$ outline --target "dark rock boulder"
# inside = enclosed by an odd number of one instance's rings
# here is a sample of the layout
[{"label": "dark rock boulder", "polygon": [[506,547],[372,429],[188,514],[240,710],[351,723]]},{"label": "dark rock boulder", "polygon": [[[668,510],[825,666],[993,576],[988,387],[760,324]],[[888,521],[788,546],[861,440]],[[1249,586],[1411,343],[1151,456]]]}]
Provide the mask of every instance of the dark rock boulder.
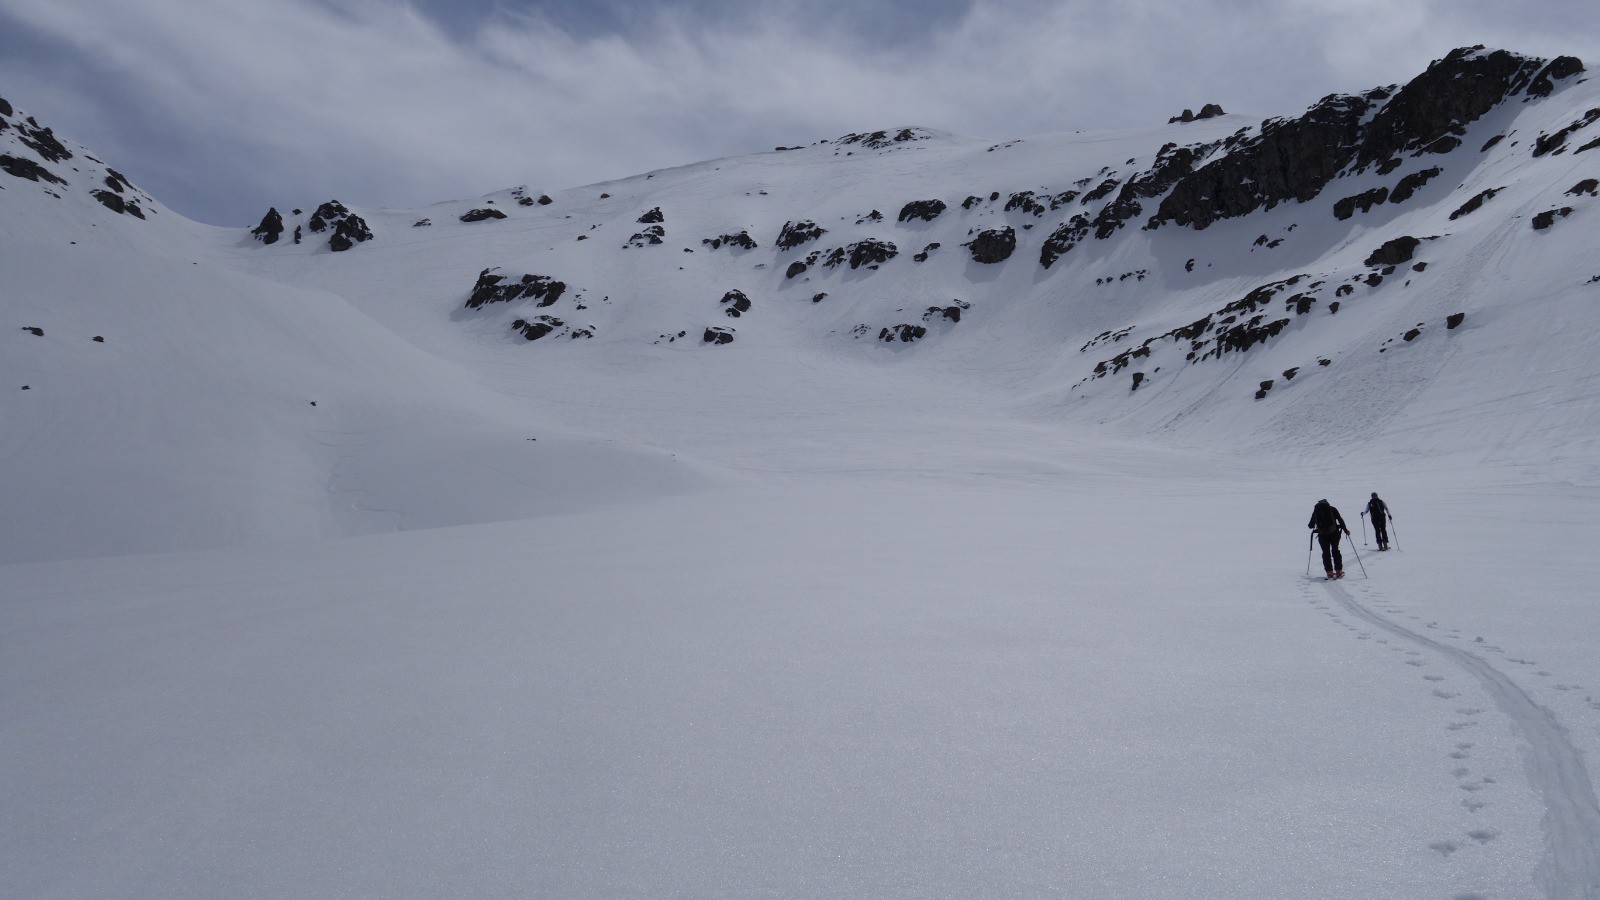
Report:
[{"label": "dark rock boulder", "polygon": [[850,245],[846,248],[849,265],[852,270],[865,266],[870,269],[875,269],[881,264],[898,256],[898,248],[891,242],[868,239]]},{"label": "dark rock boulder", "polygon": [[641,224],[652,224],[664,222],[664,215],[659,207],[655,207],[641,215],[636,221]]},{"label": "dark rock boulder", "polygon": [[999,229],[990,229],[981,232],[965,245],[969,248],[974,261],[985,264],[996,264],[1004,261],[1010,257],[1016,248],[1016,233],[1012,227],[1006,226]]},{"label": "dark rock boulder", "polygon": [[1091,223],[1086,215],[1079,214],[1061,225],[1046,240],[1041,248],[1040,259],[1041,266],[1047,269],[1058,259],[1088,237]]},{"label": "dark rock boulder", "polygon": [[523,298],[535,299],[539,307],[551,306],[560,298],[567,288],[566,283],[546,276],[525,273],[517,282],[507,282],[506,276],[497,274],[495,268],[485,268],[480,274],[465,304],[466,308],[477,309],[491,303],[508,302]]},{"label": "dark rock boulder", "polygon": [[738,290],[728,290],[719,302],[725,306],[724,311],[727,316],[737,318],[751,309],[751,301],[744,293]]},{"label": "dark rock boulder", "polygon": [[491,208],[475,208],[460,216],[459,220],[464,223],[472,223],[494,219],[504,219],[508,216],[502,211]]},{"label": "dark rock boulder", "polygon": [[633,234],[625,244],[624,248],[640,248],[651,245],[659,245],[664,243],[665,231],[664,226],[657,224],[648,225],[642,232]]},{"label": "dark rock boulder", "polygon": [[512,323],[513,330],[519,331],[527,341],[533,341],[544,337],[554,332],[565,325],[564,321],[558,318],[546,315],[541,315],[527,321],[519,319]]},{"label": "dark rock boulder", "polygon": [[1476,211],[1488,200],[1493,198],[1502,188],[1491,188],[1481,192],[1471,198],[1449,215],[1451,221]]},{"label": "dark rock boulder", "polygon": [[1557,218],[1564,218],[1573,212],[1573,207],[1564,207],[1543,211],[1532,218],[1531,222],[1533,230],[1545,230],[1551,227]]},{"label": "dark rock boulder", "polygon": [[926,336],[927,330],[925,326],[912,324],[900,324],[882,328],[877,336],[879,340],[888,343],[898,342],[911,343]]},{"label": "dark rock boulder", "polygon": [[931,242],[925,246],[923,250],[913,255],[913,260],[919,263],[924,262],[928,259],[932,252],[940,248],[941,246],[940,242]]},{"label": "dark rock boulder", "polygon": [[1571,196],[1587,195],[1592,197],[1597,195],[1600,190],[1600,179],[1590,178],[1582,180],[1566,191],[1565,194]]},{"label": "dark rock boulder", "polygon": [[804,273],[808,268],[808,264],[804,261],[796,260],[787,267],[785,274],[785,279],[792,279]]},{"label": "dark rock boulder", "polygon": [[284,221],[280,213],[273,206],[267,211],[260,223],[251,233],[255,238],[264,244],[273,244],[277,241],[285,229]]},{"label": "dark rock boulder", "polygon": [[329,240],[330,249],[336,252],[348,250],[356,244],[372,239],[373,235],[364,220],[351,212],[336,200],[331,200],[320,205],[314,212],[307,224],[311,231],[319,233],[332,229],[333,232]]},{"label": "dark rock boulder", "polygon": [[734,341],[735,329],[717,326],[712,326],[705,329],[703,336],[703,343],[718,345],[730,344]]},{"label": "dark rock boulder", "polygon": [[944,201],[937,199],[908,202],[901,210],[898,216],[898,222],[905,222],[913,220],[932,221],[945,211],[947,206]]},{"label": "dark rock boulder", "polygon": [[1465,312],[1458,312],[1448,316],[1446,321],[1447,325],[1447,330],[1452,330],[1459,326],[1463,323],[1465,316]]},{"label": "dark rock boulder", "polygon": [[1335,217],[1340,220],[1346,220],[1352,217],[1357,208],[1363,213],[1367,212],[1374,206],[1384,203],[1390,194],[1388,188],[1382,186],[1351,196],[1342,198],[1334,203],[1333,210]]},{"label": "dark rock boulder", "polygon": [[787,222],[781,230],[776,242],[777,248],[781,251],[786,251],[802,245],[818,238],[828,232],[815,223],[803,220],[799,222]]},{"label": "dark rock boulder", "polygon": [[105,207],[116,213],[130,215],[143,220],[145,215],[137,203],[131,200],[126,200],[120,195],[106,190],[91,190],[91,195]]},{"label": "dark rock boulder", "polygon": [[1390,194],[1388,202],[1395,204],[1403,203],[1414,195],[1416,191],[1442,172],[1440,167],[1436,166],[1415,172],[1402,177]]},{"label": "dark rock boulder", "polygon": [[1364,262],[1368,267],[1385,266],[1396,266],[1412,259],[1421,242],[1418,238],[1406,235],[1388,241],[1372,252]]},{"label": "dark rock boulder", "polygon": [[1182,179],[1193,172],[1196,164],[1204,155],[1214,149],[1213,145],[1181,147],[1174,143],[1168,143],[1159,150],[1155,161],[1150,169],[1132,176],[1117,192],[1115,198],[1101,209],[1093,221],[1095,237],[1104,241],[1143,212],[1142,201],[1160,197]]},{"label": "dark rock boulder", "polygon": [[54,135],[51,128],[38,126],[31,116],[25,120],[14,125],[20,141],[46,162],[63,162],[75,156]]},{"label": "dark rock boulder", "polygon": [[33,160],[25,157],[17,157],[7,154],[0,154],[0,169],[15,177],[36,182],[46,182],[65,186],[69,183],[56,175],[44,166]]},{"label": "dark rock boulder", "polygon": [[728,246],[746,250],[752,250],[757,249],[758,245],[750,236],[747,231],[741,231],[735,234],[724,234],[717,237],[703,240],[702,244],[716,250],[723,246]]}]

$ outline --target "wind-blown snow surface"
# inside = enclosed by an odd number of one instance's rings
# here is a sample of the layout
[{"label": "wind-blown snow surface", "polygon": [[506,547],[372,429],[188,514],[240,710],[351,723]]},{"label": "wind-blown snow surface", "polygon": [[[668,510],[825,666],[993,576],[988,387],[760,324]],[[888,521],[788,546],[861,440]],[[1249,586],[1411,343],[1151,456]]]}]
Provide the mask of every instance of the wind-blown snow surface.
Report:
[{"label": "wind-blown snow surface", "polygon": [[[147,199],[137,222],[75,192],[0,177],[0,259],[7,321],[0,333],[0,560],[0,861],[7,896],[611,896],[1600,897],[1600,610],[1596,603],[1596,298],[1591,207],[1563,190],[1600,172],[1600,152],[1530,157],[1530,143],[1600,105],[1590,84],[1480,119],[1416,201],[1336,220],[1329,208],[1383,180],[1355,175],[1317,197],[1195,231],[1171,227],[1084,242],[1045,270],[1038,246],[1060,218],[1002,209],[1011,191],[1060,192],[1173,142],[1219,141],[1251,121],[1238,116],[1124,134],[1050,136],[996,145],[936,134],[879,149],[837,143],[709,163],[551,195],[522,190],[418,211],[360,211],[377,237],[343,252],[194,225]],[[1295,274],[1327,282],[1315,312],[1263,346],[1190,366],[1157,343],[1142,387],[1090,374],[1097,361]],[[1345,581],[1314,580],[1302,522],[1324,495],[1352,522]],[[484,268],[563,280],[561,300],[463,306]],[[808,253],[877,237],[900,249],[878,268],[786,270]],[[1425,238],[1412,268],[1367,285],[1367,254],[1402,233]],[[1396,509],[1396,551],[1377,553],[1356,513],[1374,489]],[[1019,249],[1003,264],[975,263],[961,243],[1010,223]],[[830,233],[789,252],[771,246],[782,225],[809,218]],[[895,222],[903,203],[937,197],[950,207],[934,221]],[[623,248],[659,206],[666,243]],[[534,343],[509,328],[541,313],[563,324]],[[929,329],[916,344],[877,340],[898,323]],[[1503,188],[1475,214],[1448,215],[1484,187]],[[1536,233],[1527,218],[1561,204],[1575,211]],[[757,250],[702,244],[746,229]],[[708,325],[735,328],[731,346],[702,344]],[[752,301],[737,319],[718,300],[735,288]],[[458,221],[493,200],[506,220]],[[958,322],[923,311],[968,302]]]}]

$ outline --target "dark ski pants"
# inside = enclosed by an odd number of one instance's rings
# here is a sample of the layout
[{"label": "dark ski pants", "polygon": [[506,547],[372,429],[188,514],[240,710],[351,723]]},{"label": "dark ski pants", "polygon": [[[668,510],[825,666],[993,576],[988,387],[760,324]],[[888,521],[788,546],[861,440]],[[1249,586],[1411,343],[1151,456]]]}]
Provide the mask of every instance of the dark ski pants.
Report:
[{"label": "dark ski pants", "polygon": [[1386,524],[1386,518],[1380,515],[1374,515],[1371,519],[1374,531],[1375,540],[1380,547],[1386,546],[1389,542]]},{"label": "dark ski pants", "polygon": [[1335,532],[1331,535],[1324,534],[1319,532],[1317,536],[1321,550],[1324,567],[1326,571],[1343,571],[1342,556],[1339,545],[1341,536],[1340,532]]}]

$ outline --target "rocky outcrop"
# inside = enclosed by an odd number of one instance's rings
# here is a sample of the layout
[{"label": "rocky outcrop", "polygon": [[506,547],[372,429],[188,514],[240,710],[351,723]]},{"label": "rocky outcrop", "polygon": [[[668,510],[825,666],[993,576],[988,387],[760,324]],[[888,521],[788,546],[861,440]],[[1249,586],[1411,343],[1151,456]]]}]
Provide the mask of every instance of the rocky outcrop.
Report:
[{"label": "rocky outcrop", "polygon": [[33,160],[25,157],[17,157],[7,154],[0,154],[0,169],[14,177],[37,182],[46,182],[62,186],[67,186],[68,182],[56,175],[44,166]]},{"label": "rocky outcrop", "polygon": [[271,207],[263,217],[260,224],[250,232],[261,244],[275,244],[285,229],[283,218],[275,207]]},{"label": "rocky outcrop", "polygon": [[1421,245],[1421,240],[1412,236],[1406,235],[1388,241],[1372,252],[1363,263],[1369,267],[1396,266],[1413,259],[1416,249]]},{"label": "rocky outcrop", "polygon": [[727,246],[748,250],[757,249],[758,245],[750,236],[747,231],[741,231],[734,234],[724,234],[717,237],[702,240],[702,245],[714,250]]},{"label": "rocky outcrop", "polygon": [[500,210],[485,207],[472,209],[458,218],[462,223],[472,223],[495,219],[504,219],[508,216]]},{"label": "rocky outcrop", "polygon": [[854,133],[843,136],[834,141],[835,146],[857,146],[867,149],[880,150],[893,148],[897,145],[929,139],[932,136],[916,128],[902,128],[894,131],[882,130],[869,133]]},{"label": "rocky outcrop", "polygon": [[1317,196],[1329,181],[1351,161],[1359,146],[1362,121],[1373,103],[1366,97],[1334,94],[1317,103],[1300,118],[1267,120],[1254,137],[1237,137],[1224,144],[1225,153],[1178,180],[1169,194],[1162,200],[1150,224],[1154,226],[1170,223],[1202,230],[1219,220],[1241,216],[1291,200],[1305,202]]},{"label": "rocky outcrop", "polygon": [[725,314],[729,317],[737,318],[751,309],[751,302],[747,295],[738,290],[728,290],[718,303],[723,305]]},{"label": "rocky outcrop", "polygon": [[1041,247],[1040,258],[1041,266],[1047,269],[1058,259],[1088,237],[1091,224],[1087,216],[1080,213],[1061,225],[1049,236]]},{"label": "rocky outcrop", "polygon": [[1403,203],[1408,200],[1422,187],[1443,171],[1440,167],[1435,166],[1430,168],[1411,173],[1401,178],[1390,193],[1389,202],[1395,204]]},{"label": "rocky outcrop", "polygon": [[900,324],[882,328],[878,335],[878,340],[888,343],[899,342],[910,343],[918,340],[926,336],[927,330],[925,326],[913,324]]},{"label": "rocky outcrop", "polygon": [[775,243],[779,251],[786,251],[800,246],[818,238],[828,232],[814,222],[804,220],[797,222],[786,222],[781,231]]},{"label": "rocky outcrop", "polygon": [[946,210],[947,205],[944,201],[937,199],[908,202],[901,210],[897,221],[904,223],[913,220],[932,221]]},{"label": "rocky outcrop", "polygon": [[964,245],[969,248],[972,258],[976,262],[986,264],[996,264],[1004,261],[1010,257],[1016,248],[1016,233],[1012,227],[1006,226],[1002,228],[986,230],[979,233],[972,240]]},{"label": "rocky outcrop", "polygon": [[633,234],[625,244],[624,248],[640,248],[652,245],[659,245],[664,243],[665,231],[664,226],[657,224],[648,226],[640,232]]},{"label": "rocky outcrop", "polygon": [[91,191],[91,195],[104,206],[114,212],[133,216],[140,219],[145,219],[144,212],[135,200],[123,198],[120,194],[109,191],[96,189]]},{"label": "rocky outcrop", "polygon": [[1535,215],[1531,221],[1532,229],[1537,230],[1545,230],[1551,227],[1558,218],[1563,218],[1569,215],[1574,211],[1572,207],[1563,207],[1544,211]]},{"label": "rocky outcrop", "polygon": [[735,330],[727,327],[711,326],[705,329],[702,340],[703,343],[715,345],[731,344],[734,340]]},{"label": "rocky outcrop", "polygon": [[508,282],[506,276],[498,274],[496,268],[485,268],[480,274],[464,306],[470,309],[478,309],[488,304],[512,301],[527,298],[537,301],[537,307],[547,307],[557,302],[567,288],[566,283],[546,276],[530,274],[523,274],[518,281]]},{"label": "rocky outcrop", "polygon": [[1532,156],[1536,158],[1547,155],[1558,155],[1566,151],[1565,142],[1570,135],[1600,120],[1600,108],[1594,108],[1589,110],[1582,116],[1568,125],[1550,134],[1541,134],[1536,139]]},{"label": "rocky outcrop", "polygon": [[545,315],[535,316],[532,320],[518,319],[512,323],[513,330],[519,331],[526,340],[531,341],[540,339],[565,326],[564,321],[556,317]]},{"label": "rocky outcrop", "polygon": [[1190,108],[1185,108],[1180,115],[1170,118],[1167,124],[1187,123],[1225,115],[1225,111],[1220,105],[1213,103],[1207,103],[1202,108],[1200,113],[1196,114]]},{"label": "rocky outcrop", "polygon": [[1449,215],[1449,220],[1455,220],[1476,211],[1488,200],[1493,198],[1502,188],[1489,188],[1475,195]]},{"label": "rocky outcrop", "polygon": [[333,252],[342,252],[350,249],[356,244],[373,239],[373,235],[366,223],[361,217],[352,213],[335,199],[319,205],[306,225],[311,231],[319,233],[330,230],[329,247]]},{"label": "rocky outcrop", "polygon": [[655,224],[664,222],[664,215],[659,207],[655,207],[641,215],[636,221],[641,224]]},{"label": "rocky outcrop", "polygon": [[1358,209],[1363,213],[1367,212],[1374,206],[1384,203],[1389,198],[1389,189],[1381,186],[1352,196],[1342,198],[1333,204],[1333,213],[1338,220],[1346,220],[1351,218]]}]

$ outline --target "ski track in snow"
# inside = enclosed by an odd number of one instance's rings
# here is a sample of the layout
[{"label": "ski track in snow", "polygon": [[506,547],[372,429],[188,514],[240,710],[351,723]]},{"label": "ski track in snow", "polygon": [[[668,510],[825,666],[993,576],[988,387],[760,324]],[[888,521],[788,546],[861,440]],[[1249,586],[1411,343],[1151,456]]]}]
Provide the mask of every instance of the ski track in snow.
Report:
[{"label": "ski track in snow", "polygon": [[1340,586],[1328,582],[1328,593],[1355,617],[1400,638],[1440,654],[1477,679],[1522,739],[1526,773],[1531,786],[1541,795],[1545,808],[1543,823],[1547,851],[1536,875],[1547,897],[1600,899],[1600,807],[1581,753],[1555,716],[1486,660],[1470,652],[1424,636],[1371,611]]}]

